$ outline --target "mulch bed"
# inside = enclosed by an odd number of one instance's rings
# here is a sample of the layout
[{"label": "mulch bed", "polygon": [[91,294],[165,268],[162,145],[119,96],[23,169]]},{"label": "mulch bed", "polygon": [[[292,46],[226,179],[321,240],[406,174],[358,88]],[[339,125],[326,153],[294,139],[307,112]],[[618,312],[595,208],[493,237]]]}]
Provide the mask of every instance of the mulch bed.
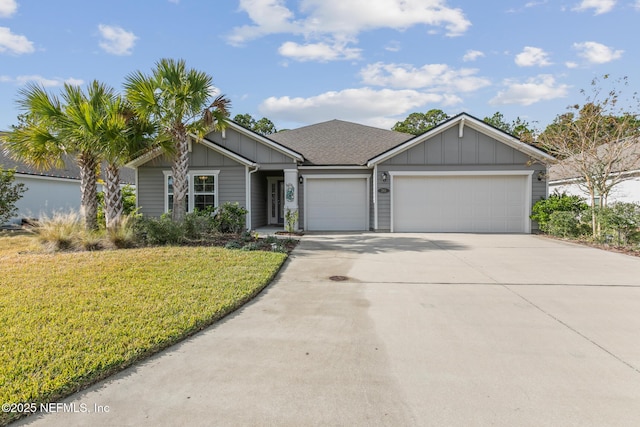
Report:
[{"label": "mulch bed", "polygon": [[620,246],[613,245],[604,243],[593,242],[585,240],[565,238],[558,237],[545,234],[541,234],[541,236],[552,239],[570,243],[574,243],[590,247],[612,252],[620,253],[636,257],[640,257],[640,247]]}]

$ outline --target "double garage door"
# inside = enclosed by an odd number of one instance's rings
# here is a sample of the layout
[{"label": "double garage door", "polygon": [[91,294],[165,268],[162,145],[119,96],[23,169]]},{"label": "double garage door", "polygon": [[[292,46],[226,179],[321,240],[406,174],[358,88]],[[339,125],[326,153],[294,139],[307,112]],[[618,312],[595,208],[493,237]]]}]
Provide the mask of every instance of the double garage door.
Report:
[{"label": "double garage door", "polygon": [[515,233],[528,232],[528,199],[530,193],[527,189],[529,178],[525,175],[491,175],[469,176],[465,175],[441,176],[400,176],[393,176],[392,202],[392,232],[482,232]]},{"label": "double garage door", "polygon": [[[469,232],[522,233],[529,232],[530,178],[526,174],[513,175],[395,175],[392,179],[391,200],[391,228],[393,232]],[[352,231],[369,230],[369,182],[366,176],[354,177],[310,177],[305,180],[305,229],[321,231]],[[383,215],[383,206],[379,204],[379,215]]]}]

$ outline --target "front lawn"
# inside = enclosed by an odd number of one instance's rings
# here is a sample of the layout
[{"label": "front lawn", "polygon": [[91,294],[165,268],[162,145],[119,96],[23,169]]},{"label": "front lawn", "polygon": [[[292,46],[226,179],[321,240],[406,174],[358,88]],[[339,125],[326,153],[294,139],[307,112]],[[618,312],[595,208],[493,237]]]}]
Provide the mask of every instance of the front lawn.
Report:
[{"label": "front lawn", "polygon": [[[35,403],[55,401],[174,343],[206,326],[242,305],[266,286],[278,270],[287,256],[283,253],[229,250],[217,247],[163,247],[110,251],[48,254],[34,251],[34,238],[30,236],[0,236],[0,403]],[[12,414],[0,413],[0,424],[5,424],[13,418]]]}]

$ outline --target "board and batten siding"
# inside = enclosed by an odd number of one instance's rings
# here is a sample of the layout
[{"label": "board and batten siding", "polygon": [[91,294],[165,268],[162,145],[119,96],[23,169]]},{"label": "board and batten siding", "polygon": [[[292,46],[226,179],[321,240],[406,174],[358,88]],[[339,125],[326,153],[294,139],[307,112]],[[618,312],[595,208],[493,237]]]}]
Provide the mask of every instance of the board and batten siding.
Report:
[{"label": "board and batten siding", "polygon": [[[546,197],[546,183],[544,179],[538,182],[538,173],[546,173],[546,166],[536,162],[532,162],[529,156],[468,126],[464,127],[463,137],[459,138],[457,126],[444,131],[413,147],[377,165],[377,189],[384,188],[391,189],[391,176],[386,182],[382,182],[382,173],[394,171],[411,172],[443,172],[460,171],[461,173],[495,171],[533,171],[531,197],[531,205],[542,198]],[[391,192],[383,193],[377,192],[378,231],[387,231],[391,229]],[[532,232],[538,231],[538,226],[532,220],[531,227]]]},{"label": "board and batten siding", "polygon": [[224,134],[224,139],[220,131],[209,133],[205,138],[225,148],[253,161],[265,167],[270,164],[287,164],[289,168],[294,163],[294,159],[282,153],[240,133],[230,128],[226,128]]},{"label": "board and batten siding", "polygon": [[[238,202],[241,206],[245,207],[246,192],[245,188],[246,172],[245,166],[202,145],[194,143],[190,157],[189,170],[219,170],[218,181],[218,204],[220,205],[226,202]],[[140,212],[145,216],[158,217],[165,213],[165,194],[164,171],[171,171],[171,161],[165,156],[151,160],[137,169],[137,204],[140,208]]]}]

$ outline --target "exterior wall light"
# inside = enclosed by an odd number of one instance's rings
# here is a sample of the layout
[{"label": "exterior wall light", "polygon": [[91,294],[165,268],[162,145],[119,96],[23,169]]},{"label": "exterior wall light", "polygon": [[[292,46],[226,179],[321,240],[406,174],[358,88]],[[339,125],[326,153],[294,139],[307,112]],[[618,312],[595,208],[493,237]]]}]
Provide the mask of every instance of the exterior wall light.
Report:
[{"label": "exterior wall light", "polygon": [[385,172],[384,171],[381,175],[381,178],[383,183],[387,182],[388,176],[389,175]]},{"label": "exterior wall light", "polygon": [[302,185],[304,181],[303,176],[300,176],[299,179],[299,184]]}]

